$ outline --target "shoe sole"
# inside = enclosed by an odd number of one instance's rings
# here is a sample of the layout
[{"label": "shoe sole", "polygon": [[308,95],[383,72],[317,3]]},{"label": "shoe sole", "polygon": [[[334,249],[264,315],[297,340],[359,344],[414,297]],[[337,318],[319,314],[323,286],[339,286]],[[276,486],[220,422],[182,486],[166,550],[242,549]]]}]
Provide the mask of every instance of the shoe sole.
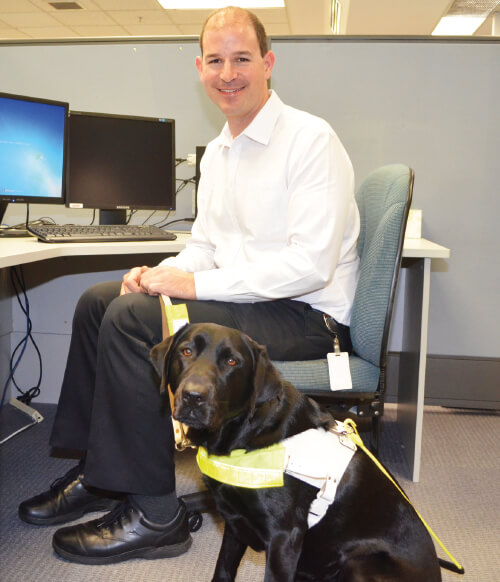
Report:
[{"label": "shoe sole", "polygon": [[67,523],[78,519],[88,513],[97,512],[109,512],[113,510],[119,502],[99,502],[69,513],[48,518],[42,518],[30,516],[29,514],[23,514],[20,510],[18,513],[19,518],[26,523],[33,525],[47,526]]},{"label": "shoe sole", "polygon": [[177,557],[188,551],[192,544],[192,538],[190,535],[184,542],[158,547],[140,548],[119,554],[107,556],[91,556],[77,555],[69,552],[58,546],[54,539],[52,544],[54,551],[61,557],[66,560],[73,562],[90,565],[100,565],[113,564],[137,558],[150,559],[157,559]]}]

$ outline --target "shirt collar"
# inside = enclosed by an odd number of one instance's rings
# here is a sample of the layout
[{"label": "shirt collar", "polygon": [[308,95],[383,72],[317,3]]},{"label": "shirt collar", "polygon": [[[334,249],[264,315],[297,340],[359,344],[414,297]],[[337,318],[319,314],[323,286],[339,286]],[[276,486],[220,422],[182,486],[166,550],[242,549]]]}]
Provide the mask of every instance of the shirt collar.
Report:
[{"label": "shirt collar", "polygon": [[[269,98],[257,115],[245,130],[238,137],[243,135],[253,140],[266,146],[269,142],[275,125],[285,106],[275,91],[271,90]],[[226,147],[230,147],[234,140],[229,128],[227,121],[220,135],[221,144]]]}]

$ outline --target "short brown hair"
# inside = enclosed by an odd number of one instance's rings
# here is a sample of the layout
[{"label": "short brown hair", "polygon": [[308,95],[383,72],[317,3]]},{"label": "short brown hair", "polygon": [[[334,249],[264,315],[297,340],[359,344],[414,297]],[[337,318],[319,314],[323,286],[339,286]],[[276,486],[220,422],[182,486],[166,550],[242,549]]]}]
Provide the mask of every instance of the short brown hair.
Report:
[{"label": "short brown hair", "polygon": [[228,6],[215,11],[208,17],[203,26],[200,36],[200,48],[203,55],[203,39],[205,31],[210,21],[215,17],[219,16],[223,18],[226,15],[231,15],[234,21],[241,17],[247,18],[255,31],[259,46],[260,52],[263,58],[269,50],[267,36],[264,26],[258,17],[252,12],[246,9],[232,6]]}]

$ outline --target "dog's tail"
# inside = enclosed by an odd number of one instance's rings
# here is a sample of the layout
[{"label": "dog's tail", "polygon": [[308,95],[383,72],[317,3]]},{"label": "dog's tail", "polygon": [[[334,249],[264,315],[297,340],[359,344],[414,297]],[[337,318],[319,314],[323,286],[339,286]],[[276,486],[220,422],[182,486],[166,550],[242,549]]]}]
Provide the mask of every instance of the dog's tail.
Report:
[{"label": "dog's tail", "polygon": [[465,572],[464,568],[446,560],[444,560],[440,558],[438,558],[439,563],[440,567],[451,571],[455,573],[463,575]]}]

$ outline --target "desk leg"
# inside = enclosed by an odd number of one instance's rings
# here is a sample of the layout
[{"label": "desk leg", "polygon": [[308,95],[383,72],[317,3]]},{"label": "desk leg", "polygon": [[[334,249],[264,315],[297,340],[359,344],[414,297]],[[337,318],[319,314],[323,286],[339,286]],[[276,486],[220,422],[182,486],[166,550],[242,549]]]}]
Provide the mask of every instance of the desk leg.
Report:
[{"label": "desk leg", "polygon": [[403,343],[399,370],[397,420],[400,429],[411,478],[415,482],[419,481],[425,387],[430,281],[430,272],[431,258],[405,260],[405,281]]}]

